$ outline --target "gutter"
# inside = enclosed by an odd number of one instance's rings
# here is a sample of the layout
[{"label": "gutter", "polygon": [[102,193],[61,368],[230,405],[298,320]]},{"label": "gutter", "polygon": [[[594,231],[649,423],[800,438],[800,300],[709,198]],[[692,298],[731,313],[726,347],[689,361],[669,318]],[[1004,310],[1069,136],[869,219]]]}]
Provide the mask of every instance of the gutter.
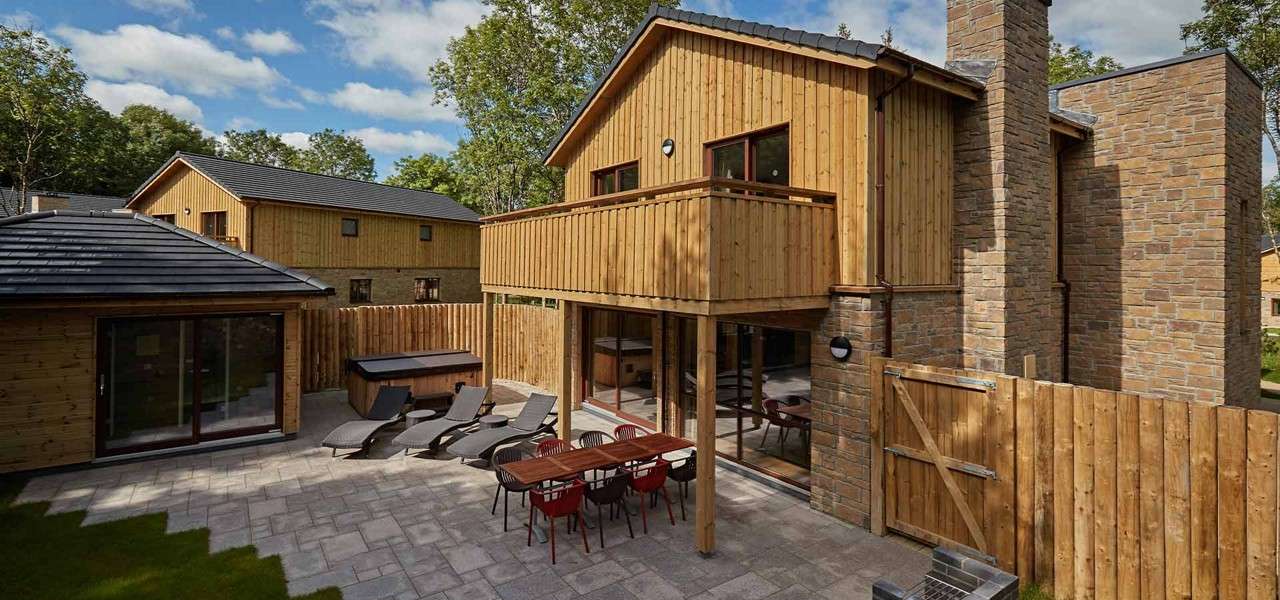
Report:
[{"label": "gutter", "polygon": [[893,358],[893,285],[886,279],[885,240],[885,184],[886,140],[885,99],[916,75],[916,67],[915,63],[908,63],[907,74],[897,80],[887,89],[878,94],[875,99],[876,155],[875,192],[876,214],[876,284],[885,289],[884,310],[884,336],[885,342],[883,356]]}]

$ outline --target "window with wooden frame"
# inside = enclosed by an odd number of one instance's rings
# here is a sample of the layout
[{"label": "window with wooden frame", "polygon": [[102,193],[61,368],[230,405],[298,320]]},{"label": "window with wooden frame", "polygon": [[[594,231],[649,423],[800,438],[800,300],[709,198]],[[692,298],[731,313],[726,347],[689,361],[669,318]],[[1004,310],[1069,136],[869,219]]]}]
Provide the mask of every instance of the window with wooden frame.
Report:
[{"label": "window with wooden frame", "polygon": [[207,237],[220,240],[227,236],[227,213],[223,211],[215,212],[201,212],[201,234]]},{"label": "window with wooden frame", "polygon": [[359,232],[359,221],[355,218],[343,218],[341,224],[341,234],[346,237],[357,237]]},{"label": "window with wooden frame", "polygon": [[176,224],[176,215],[171,213],[169,214],[160,214],[152,215],[155,219],[166,222],[170,224]]},{"label": "window with wooden frame", "polygon": [[1280,297],[1275,299],[1271,299],[1271,316],[1280,316]]},{"label": "window with wooden frame", "polygon": [[415,302],[420,303],[433,303],[440,302],[440,278],[433,277],[427,278],[415,278],[414,284],[415,288]]},{"label": "window with wooden frame", "polygon": [[350,286],[349,301],[352,303],[368,303],[372,301],[371,296],[372,279],[350,279]]},{"label": "window with wooden frame", "polygon": [[426,224],[419,224],[419,241],[432,241],[433,237],[433,229],[432,225]]},{"label": "window with wooden frame", "polygon": [[789,185],[789,132],[786,126],[768,129],[706,144],[704,171],[709,176],[779,185]]},{"label": "window with wooden frame", "polygon": [[639,185],[639,173],[638,160],[602,169],[592,172],[593,194],[596,196],[637,189]]}]

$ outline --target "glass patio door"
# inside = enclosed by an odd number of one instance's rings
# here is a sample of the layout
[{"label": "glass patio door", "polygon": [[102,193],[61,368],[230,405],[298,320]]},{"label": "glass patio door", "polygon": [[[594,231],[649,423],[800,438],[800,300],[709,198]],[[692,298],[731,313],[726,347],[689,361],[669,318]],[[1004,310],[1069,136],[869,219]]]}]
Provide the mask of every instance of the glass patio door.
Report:
[{"label": "glass patio door", "polygon": [[661,359],[655,355],[655,317],[648,314],[588,308],[584,313],[586,320],[586,331],[584,364],[588,371],[586,379],[588,402],[624,418],[651,428],[655,427],[657,410],[656,384],[655,377],[660,371]]},{"label": "glass patio door", "polygon": [[282,372],[282,318],[278,315],[262,315],[173,318],[128,318],[105,320],[100,323],[98,370],[98,455],[105,456],[194,444],[207,440],[266,432],[281,426]]}]

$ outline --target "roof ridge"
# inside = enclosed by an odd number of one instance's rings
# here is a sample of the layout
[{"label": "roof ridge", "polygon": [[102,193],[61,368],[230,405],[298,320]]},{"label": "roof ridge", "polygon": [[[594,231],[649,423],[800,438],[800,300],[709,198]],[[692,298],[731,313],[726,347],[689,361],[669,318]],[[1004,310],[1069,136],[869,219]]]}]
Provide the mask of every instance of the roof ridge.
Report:
[{"label": "roof ridge", "polygon": [[395,189],[401,189],[409,191],[432,194],[457,202],[448,196],[432,190],[423,190],[373,181],[369,181],[307,171],[272,165],[258,163],[204,154],[181,151],[176,151],[175,156],[191,156],[251,166],[267,168],[296,173],[358,183],[375,185]]},{"label": "roof ridge", "polygon": [[121,213],[105,213],[101,211],[88,211],[93,216],[111,216],[124,215],[131,216],[136,220],[151,224],[245,260],[293,278],[298,281],[321,290],[331,290],[334,289],[311,275],[295,270],[235,247],[230,246],[187,230],[170,223],[139,212]]}]

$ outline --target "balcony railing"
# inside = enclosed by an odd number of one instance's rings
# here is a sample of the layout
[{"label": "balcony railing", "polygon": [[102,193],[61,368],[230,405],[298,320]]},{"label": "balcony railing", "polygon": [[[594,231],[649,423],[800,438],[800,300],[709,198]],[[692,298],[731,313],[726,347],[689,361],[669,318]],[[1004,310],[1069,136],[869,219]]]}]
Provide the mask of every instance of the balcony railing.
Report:
[{"label": "balcony railing", "polygon": [[667,185],[517,211],[487,218],[482,230],[482,285],[489,289],[617,295],[700,301],[776,299],[825,296],[834,280],[836,255],[834,194],[827,192],[715,178],[701,178]]}]

